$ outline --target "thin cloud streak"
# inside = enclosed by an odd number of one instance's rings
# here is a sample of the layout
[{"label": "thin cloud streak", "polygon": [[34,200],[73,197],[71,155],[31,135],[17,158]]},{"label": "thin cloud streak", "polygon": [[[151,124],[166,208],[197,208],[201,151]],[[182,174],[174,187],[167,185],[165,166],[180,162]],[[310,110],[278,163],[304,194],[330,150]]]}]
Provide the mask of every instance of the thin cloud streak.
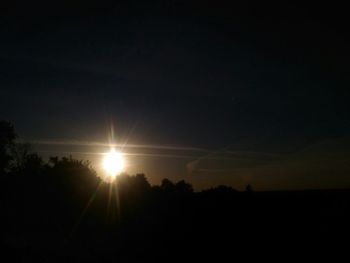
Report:
[{"label": "thin cloud streak", "polygon": [[82,141],[60,140],[26,140],[22,142],[27,142],[34,145],[51,145],[74,146],[90,146],[109,147],[130,148],[153,149],[169,150],[180,151],[189,151],[206,152],[208,153],[212,151],[206,149],[193,147],[178,146],[164,145],[159,145],[153,144],[155,145],[145,144],[128,144],[126,145],[122,143],[111,143],[113,144],[108,143],[96,142]]},{"label": "thin cloud streak", "polygon": [[[189,155],[162,154],[148,153],[131,153],[123,152],[124,157],[125,156],[129,156],[150,157],[168,158],[183,159],[192,159],[197,157],[199,156]],[[39,150],[36,152],[45,153],[65,154],[69,154],[94,155],[102,156],[106,155],[106,153],[94,152],[89,152],[71,151],[43,150]],[[229,157],[213,156],[215,157],[209,157],[205,159],[212,160],[246,160],[245,158]]]}]

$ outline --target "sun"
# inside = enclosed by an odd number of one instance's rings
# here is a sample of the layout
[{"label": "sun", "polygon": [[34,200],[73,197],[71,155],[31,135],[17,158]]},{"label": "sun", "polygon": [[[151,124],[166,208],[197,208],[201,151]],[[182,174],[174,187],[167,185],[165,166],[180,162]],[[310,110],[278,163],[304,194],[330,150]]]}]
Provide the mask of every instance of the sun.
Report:
[{"label": "sun", "polygon": [[108,153],[106,155],[103,161],[103,166],[108,175],[113,178],[115,177],[124,171],[125,165],[125,161],[123,156],[122,153],[113,149],[110,149],[112,150]]}]

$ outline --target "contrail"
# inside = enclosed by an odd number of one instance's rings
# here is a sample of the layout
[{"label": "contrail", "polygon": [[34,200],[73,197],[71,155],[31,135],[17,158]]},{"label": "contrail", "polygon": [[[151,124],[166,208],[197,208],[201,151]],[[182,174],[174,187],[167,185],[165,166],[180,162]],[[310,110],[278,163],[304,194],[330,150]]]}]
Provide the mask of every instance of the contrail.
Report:
[{"label": "contrail", "polygon": [[151,149],[171,150],[178,151],[194,151],[208,153],[212,151],[206,149],[194,147],[176,146],[167,145],[147,144],[127,144],[127,145],[120,143],[115,143],[109,144],[111,143],[95,142],[84,141],[66,140],[22,140],[23,142],[27,142],[32,144],[35,145],[52,145],[75,146],[88,146],[113,147],[128,148]]},{"label": "contrail", "polygon": [[[217,150],[211,150],[202,148],[181,146],[180,146],[149,144],[136,144],[112,143],[91,141],[69,140],[21,140],[21,142],[27,142],[34,145],[46,145],[77,146],[100,147],[115,147],[127,150],[122,153],[126,156],[134,156],[154,158],[163,158],[186,159],[193,160],[189,162],[205,160],[241,160],[254,159],[252,155],[276,156],[276,154],[254,152],[250,151],[233,151],[228,149],[232,146],[228,146]],[[38,149],[37,152],[59,154],[76,154],[93,156],[100,155],[98,156],[105,155],[105,152],[80,151],[70,151],[48,150],[42,150]],[[127,149],[161,150],[176,151],[180,152],[182,151],[189,152],[186,154],[155,153],[128,152]],[[231,156],[222,156],[222,154],[227,154]],[[191,152],[194,154],[189,154]]]},{"label": "contrail", "polygon": [[[123,155],[128,156],[150,157],[168,158],[181,159],[190,159],[197,158],[199,157],[194,155],[166,154],[146,153],[133,153],[123,152]],[[90,152],[70,151],[64,151],[44,150],[40,150],[36,152],[42,153],[69,154],[92,155],[104,156],[106,153],[94,152]],[[208,157],[205,159],[216,160],[245,160],[245,158],[231,157],[215,156],[211,156],[213,157]]]}]

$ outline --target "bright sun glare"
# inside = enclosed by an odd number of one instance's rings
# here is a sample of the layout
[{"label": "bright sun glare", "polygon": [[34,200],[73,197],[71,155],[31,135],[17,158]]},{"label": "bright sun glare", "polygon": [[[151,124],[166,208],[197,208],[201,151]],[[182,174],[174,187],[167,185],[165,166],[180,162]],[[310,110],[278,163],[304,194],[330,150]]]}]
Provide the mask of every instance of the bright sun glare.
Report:
[{"label": "bright sun glare", "polygon": [[103,161],[103,166],[108,175],[114,178],[122,172],[124,171],[125,163],[122,153],[118,152],[113,149],[108,153],[107,153]]}]

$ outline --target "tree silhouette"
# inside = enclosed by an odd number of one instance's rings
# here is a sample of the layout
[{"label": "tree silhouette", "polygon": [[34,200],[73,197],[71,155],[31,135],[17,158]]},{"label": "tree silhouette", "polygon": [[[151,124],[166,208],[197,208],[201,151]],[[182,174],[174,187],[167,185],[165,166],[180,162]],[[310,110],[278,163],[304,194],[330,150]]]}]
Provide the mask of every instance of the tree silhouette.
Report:
[{"label": "tree silhouette", "polygon": [[193,192],[193,188],[191,184],[187,183],[183,180],[180,181],[175,184],[175,186],[176,192],[185,194],[189,194]]},{"label": "tree silhouette", "polygon": [[135,191],[136,191],[142,194],[150,190],[151,188],[151,186],[147,180],[145,175],[143,174],[136,174],[136,176],[134,178]]},{"label": "tree silhouette", "polygon": [[4,121],[0,121],[0,174],[4,174],[7,170],[9,168],[9,164],[12,158],[9,152],[9,150],[14,144],[16,137],[17,137],[13,126],[11,123]]},{"label": "tree silhouette", "polygon": [[28,143],[15,143],[11,145],[9,152],[10,152],[11,160],[9,165],[11,173],[28,173],[33,174],[33,173],[37,174],[43,167],[43,161],[41,157],[36,153],[34,153],[30,152],[31,148],[30,144]]},{"label": "tree silhouette", "polygon": [[[102,182],[88,161],[74,159],[72,156],[66,157],[53,156],[46,162],[37,154],[30,151],[30,145],[23,143],[15,143],[16,136],[12,125],[6,122],[1,122],[0,144],[1,162],[1,171],[7,176],[1,176],[0,204],[1,208],[0,226],[4,236],[10,236],[14,233],[20,233],[30,238],[38,233],[53,232],[59,233],[61,241],[69,239],[73,246],[79,246],[84,243],[91,243],[102,239],[101,245],[97,242],[90,246],[96,248],[94,261],[98,261],[100,255],[106,251],[116,251],[128,260],[134,255],[145,255],[145,251],[150,251],[157,247],[161,256],[169,255],[168,247],[182,246],[176,254],[180,260],[187,254],[194,243],[201,247],[200,251],[214,251],[219,254],[231,251],[231,245],[239,246],[244,241],[254,241],[256,237],[274,236],[279,241],[283,235],[310,233],[310,230],[319,235],[318,229],[326,229],[332,238],[345,229],[350,233],[348,224],[350,217],[346,200],[350,200],[348,192],[277,193],[253,191],[251,185],[247,185],[244,192],[239,192],[230,186],[221,185],[194,193],[192,185],[182,179],[175,183],[165,177],[159,186],[151,186],[144,174],[129,175],[125,173],[117,176],[113,182]],[[301,220],[293,220],[307,214],[309,221],[315,222],[313,226]],[[332,216],[322,217],[328,210],[340,212]],[[227,244],[227,237],[235,237]],[[344,204],[344,208],[340,208],[339,204]],[[37,249],[41,254],[46,252]]]},{"label": "tree silhouette", "polygon": [[67,184],[71,184],[72,186],[87,185],[93,184],[94,185],[100,181],[99,177],[97,175],[95,170],[91,167],[91,163],[88,161],[79,160],[75,159],[71,156],[69,157],[63,157],[60,159],[57,157],[50,157],[49,163],[47,167],[48,172],[51,176],[57,180],[64,182]]},{"label": "tree silhouette", "polygon": [[170,193],[175,191],[175,184],[170,180],[166,178],[164,178],[161,183],[160,188],[164,191]]}]

